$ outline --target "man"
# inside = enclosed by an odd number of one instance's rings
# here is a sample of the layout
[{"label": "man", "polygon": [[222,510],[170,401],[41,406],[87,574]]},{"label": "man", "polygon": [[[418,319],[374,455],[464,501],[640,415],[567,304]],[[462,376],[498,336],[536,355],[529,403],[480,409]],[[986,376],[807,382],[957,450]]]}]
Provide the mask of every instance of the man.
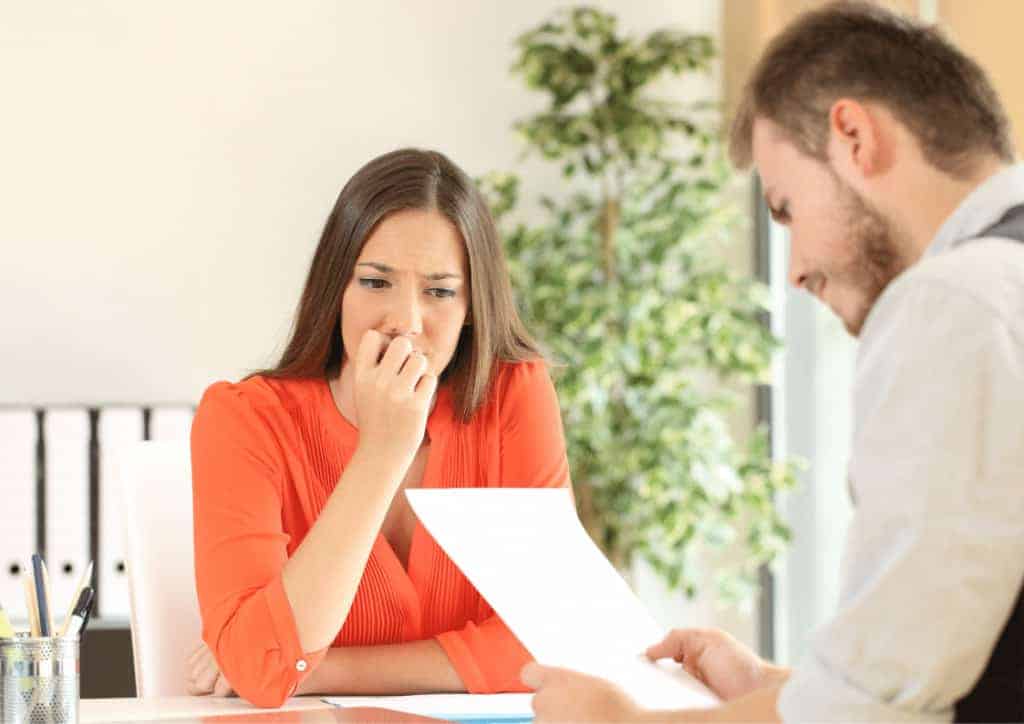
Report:
[{"label": "man", "polygon": [[1024,610],[1019,599],[1024,570],[1024,165],[1016,165],[1005,111],[982,70],[935,31],[870,4],[835,3],[801,16],[772,42],[753,73],[732,132],[729,149],[737,167],[756,166],[772,216],[791,231],[790,281],[828,305],[860,341],[854,390],[854,433],[848,483],[856,507],[847,542],[839,610],[817,635],[809,654],[794,671],[770,665],[720,631],[676,631],[647,653],[652,658],[673,658],[718,693],[724,704],[709,711],[643,712],[621,690],[603,681],[562,670],[530,666],[522,679],[538,689],[534,705],[540,720],[920,720],[1023,720],[1024,711]]}]

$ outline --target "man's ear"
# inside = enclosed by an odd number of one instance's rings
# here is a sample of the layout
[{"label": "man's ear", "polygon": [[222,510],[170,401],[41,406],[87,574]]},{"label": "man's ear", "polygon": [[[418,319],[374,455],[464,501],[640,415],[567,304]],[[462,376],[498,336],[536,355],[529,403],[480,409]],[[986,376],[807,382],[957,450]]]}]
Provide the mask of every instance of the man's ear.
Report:
[{"label": "man's ear", "polygon": [[882,115],[876,108],[848,98],[840,98],[834,102],[829,111],[829,131],[828,154],[838,171],[869,178],[885,171],[891,160]]}]

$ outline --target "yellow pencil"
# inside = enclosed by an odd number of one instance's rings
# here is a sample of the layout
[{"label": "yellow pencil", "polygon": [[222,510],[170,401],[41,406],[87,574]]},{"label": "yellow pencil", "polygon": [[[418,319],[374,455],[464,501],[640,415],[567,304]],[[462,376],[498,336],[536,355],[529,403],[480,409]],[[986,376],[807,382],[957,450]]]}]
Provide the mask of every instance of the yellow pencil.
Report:
[{"label": "yellow pencil", "polygon": [[29,580],[29,575],[24,575],[23,580],[25,594],[27,615],[30,628],[30,635],[33,637],[39,637],[40,633],[38,613],[36,608],[35,595],[33,588]]}]

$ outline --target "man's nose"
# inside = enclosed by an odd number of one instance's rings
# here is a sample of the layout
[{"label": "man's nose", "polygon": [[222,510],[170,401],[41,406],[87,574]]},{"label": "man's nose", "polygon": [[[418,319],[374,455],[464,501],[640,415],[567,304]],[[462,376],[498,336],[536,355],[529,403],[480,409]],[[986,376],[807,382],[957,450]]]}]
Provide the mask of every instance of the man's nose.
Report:
[{"label": "man's nose", "polygon": [[797,288],[802,288],[806,284],[810,271],[809,267],[796,251],[793,245],[790,245],[790,252],[788,278],[790,284]]}]

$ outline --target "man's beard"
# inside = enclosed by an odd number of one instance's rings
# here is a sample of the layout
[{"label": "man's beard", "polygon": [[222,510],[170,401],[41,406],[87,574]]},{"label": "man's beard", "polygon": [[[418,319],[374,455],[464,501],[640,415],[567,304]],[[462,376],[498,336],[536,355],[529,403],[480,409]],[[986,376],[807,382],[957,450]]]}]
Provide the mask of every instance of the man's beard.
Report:
[{"label": "man's beard", "polygon": [[854,337],[858,336],[868,315],[878,298],[892,280],[906,268],[897,231],[891,221],[851,188],[836,176],[836,181],[843,207],[844,227],[854,250],[854,257],[839,268],[827,270],[826,274],[830,279],[858,292],[861,297],[852,317],[842,319],[847,331]]}]

